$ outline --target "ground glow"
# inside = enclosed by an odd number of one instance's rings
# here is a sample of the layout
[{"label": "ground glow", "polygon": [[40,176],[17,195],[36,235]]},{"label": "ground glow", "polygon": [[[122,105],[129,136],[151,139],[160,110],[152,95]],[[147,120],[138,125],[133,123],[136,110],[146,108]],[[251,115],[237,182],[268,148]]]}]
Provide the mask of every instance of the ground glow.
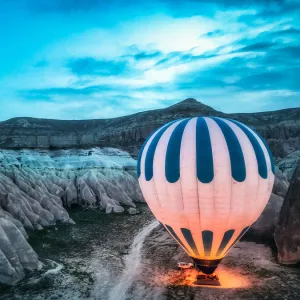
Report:
[{"label": "ground glow", "polygon": [[178,272],[178,271],[168,275],[167,283],[170,285],[198,287],[203,287],[223,289],[236,288],[247,288],[251,286],[251,282],[248,277],[228,268],[224,266],[218,266],[216,273],[218,275],[221,286],[202,286],[194,284],[196,280],[196,276],[199,274],[197,270],[193,269],[189,269]]}]

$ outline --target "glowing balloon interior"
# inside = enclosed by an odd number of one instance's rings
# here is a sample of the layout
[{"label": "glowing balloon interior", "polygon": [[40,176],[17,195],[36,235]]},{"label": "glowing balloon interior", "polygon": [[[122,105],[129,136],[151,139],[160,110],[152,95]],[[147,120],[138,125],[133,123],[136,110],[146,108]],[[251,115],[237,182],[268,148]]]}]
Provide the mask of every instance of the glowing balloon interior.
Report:
[{"label": "glowing balloon interior", "polygon": [[197,268],[207,274],[212,274],[220,261],[258,218],[268,202],[272,190],[274,179],[274,167],[272,155],[265,141],[253,130],[239,122],[232,120],[213,117],[198,117],[177,120],[169,123],[156,130],[145,142],[139,153],[137,170],[141,189],[146,201],[156,218],[160,221],[170,234],[194,261]]}]

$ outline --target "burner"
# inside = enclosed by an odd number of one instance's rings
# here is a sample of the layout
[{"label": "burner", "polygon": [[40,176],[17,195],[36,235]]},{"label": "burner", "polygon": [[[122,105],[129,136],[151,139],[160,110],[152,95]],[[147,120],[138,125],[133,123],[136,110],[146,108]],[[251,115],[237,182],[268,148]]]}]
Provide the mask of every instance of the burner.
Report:
[{"label": "burner", "polygon": [[197,280],[193,283],[196,285],[204,285],[215,286],[219,286],[221,285],[219,281],[219,277],[214,273],[213,274],[209,274],[199,273],[197,276]]}]

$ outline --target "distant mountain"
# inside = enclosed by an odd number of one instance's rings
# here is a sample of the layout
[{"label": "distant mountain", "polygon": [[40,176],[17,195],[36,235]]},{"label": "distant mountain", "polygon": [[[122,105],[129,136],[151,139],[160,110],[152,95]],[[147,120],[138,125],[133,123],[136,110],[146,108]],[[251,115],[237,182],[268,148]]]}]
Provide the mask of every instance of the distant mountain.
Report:
[{"label": "distant mountain", "polygon": [[10,148],[14,149],[27,148],[42,148],[49,149],[72,148],[88,148],[94,146],[108,146],[123,149],[128,151],[134,156],[136,156],[140,147],[147,136],[154,130],[167,122],[178,118],[200,116],[218,116],[228,118],[233,118],[251,126],[266,138],[272,150],[275,157],[279,159],[291,154],[300,149],[300,108],[294,108],[268,112],[227,114],[216,110],[192,98],[188,99],[166,108],[142,112],[127,116],[109,119],[79,120],[62,120],[31,118],[26,117],[10,119],[6,121],[0,122],[0,148]]}]

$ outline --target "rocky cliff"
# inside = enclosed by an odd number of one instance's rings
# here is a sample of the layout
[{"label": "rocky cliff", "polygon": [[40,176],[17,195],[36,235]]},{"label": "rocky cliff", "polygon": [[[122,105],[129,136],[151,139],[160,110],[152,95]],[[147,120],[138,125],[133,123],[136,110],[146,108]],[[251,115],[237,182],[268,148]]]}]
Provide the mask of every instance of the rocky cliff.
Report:
[{"label": "rocky cliff", "polygon": [[276,228],[274,237],[278,250],[278,258],[281,263],[286,264],[295,264],[300,262],[300,164],[296,169],[292,178],[290,186],[284,200],[283,205],[281,210]]},{"label": "rocky cliff", "polygon": [[27,236],[26,230],[40,230],[48,226],[53,226],[58,222],[74,224],[65,208],[75,205],[101,209],[108,213],[114,212],[119,213],[127,209],[128,213],[132,214],[136,213],[135,202],[144,200],[139,189],[135,174],[136,162],[128,153],[117,149],[107,148],[92,148],[88,150],[59,150],[55,151],[41,150],[0,150],[0,282],[13,284],[25,276],[24,269],[37,269],[40,265],[37,256],[26,240]]},{"label": "rocky cliff", "polygon": [[266,138],[277,161],[285,160],[279,165],[290,179],[294,169],[290,165],[294,166],[299,160],[300,156],[300,108],[287,109],[276,111],[254,113],[226,114],[216,110],[193,99],[187,99],[167,108],[148,111],[122,117],[109,119],[87,120],[59,120],[28,118],[14,118],[6,121],[0,122],[0,148],[10,148],[14,149],[27,148],[61,149],[62,148],[88,148],[94,146],[114,147],[125,150],[134,156],[137,155],[138,150],[147,136],[155,129],[169,121],[180,118],[206,115],[207,116],[218,116],[235,119],[245,123],[256,129],[260,134]]}]

